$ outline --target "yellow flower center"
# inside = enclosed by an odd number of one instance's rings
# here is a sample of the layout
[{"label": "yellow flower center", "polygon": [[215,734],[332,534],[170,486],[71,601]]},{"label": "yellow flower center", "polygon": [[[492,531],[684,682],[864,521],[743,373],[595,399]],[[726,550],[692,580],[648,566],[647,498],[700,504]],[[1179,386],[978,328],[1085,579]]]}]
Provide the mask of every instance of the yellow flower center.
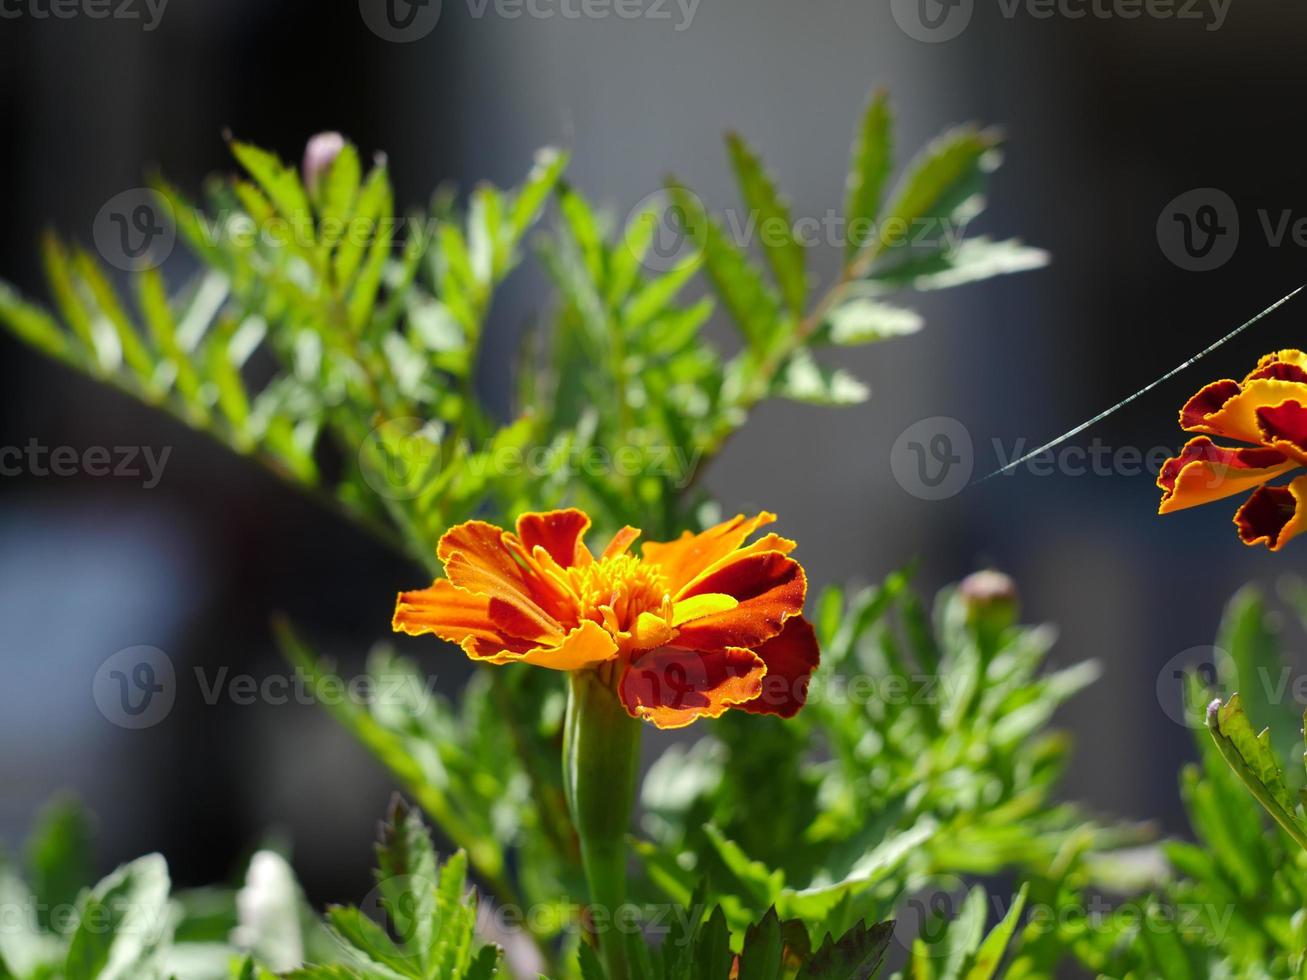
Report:
[{"label": "yellow flower center", "polygon": [[[568,569],[574,591],[580,600],[582,618],[592,619],[610,628],[629,629],[641,613],[661,608],[668,593],[667,582],[657,565],[646,563],[633,556],[625,554],[597,560],[589,564]],[[600,610],[603,606],[612,609],[611,617]]]}]

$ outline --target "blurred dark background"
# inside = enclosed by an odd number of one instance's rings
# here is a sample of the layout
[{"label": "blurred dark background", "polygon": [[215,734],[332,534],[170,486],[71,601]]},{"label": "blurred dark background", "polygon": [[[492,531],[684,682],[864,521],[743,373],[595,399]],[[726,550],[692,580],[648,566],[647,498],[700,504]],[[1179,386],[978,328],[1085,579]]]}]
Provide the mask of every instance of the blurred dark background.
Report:
[{"label": "blurred dark background", "polygon": [[[1303,247],[1267,236],[1260,215],[1307,217],[1301,153],[1307,82],[1301,47],[1307,8],[1289,0],[1169,7],[1184,17],[1127,16],[1131,3],[1074,4],[1084,18],[977,0],[970,23],[954,40],[924,43],[899,25],[912,5],[826,0],[705,0],[692,11],[668,3],[669,19],[504,17],[469,0],[446,0],[436,29],[409,44],[387,41],[370,30],[357,3],[173,0],[156,20],[138,0],[139,20],[47,17],[48,0],[2,0],[0,24],[0,277],[44,300],[36,240],[47,225],[87,243],[100,206],[157,168],[192,193],[206,174],[230,168],[223,128],[296,160],[308,135],[332,128],[389,157],[401,205],[420,205],[440,181],[514,183],[543,143],[573,148],[572,181],[621,215],[675,170],[715,209],[735,204],[720,136],[729,127],[747,134],[781,178],[799,216],[840,207],[851,128],[873,85],[892,89],[902,158],[948,124],[974,119],[1003,125],[1010,139],[981,230],[1042,245],[1055,256],[1049,269],[915,299],[929,326],[917,337],[838,353],[875,391],[869,404],[841,411],[769,403],[713,468],[708,482],[728,509],[775,508],[816,583],[877,578],[918,558],[927,591],[991,562],[1017,577],[1027,618],[1060,626],[1059,663],[1100,657],[1106,676],[1060,716],[1080,744],[1067,793],[1106,813],[1156,818],[1167,832],[1183,833],[1176,769],[1191,753],[1187,733],[1158,701],[1158,678],[1182,651],[1212,643],[1223,603],[1238,586],[1302,567],[1303,544],[1276,556],[1242,547],[1229,524],[1237,501],[1158,519],[1152,476],[1012,475],[934,503],[906,494],[889,472],[890,447],[905,427],[929,415],[959,418],[974,437],[978,472],[1002,463],[990,440],[1034,446],[1122,398],[1307,279]],[[17,841],[43,799],[71,787],[99,812],[103,866],[159,848],[183,885],[225,878],[267,831],[284,833],[313,898],[339,901],[365,892],[371,835],[391,781],[318,707],[206,705],[192,668],[265,676],[283,670],[269,643],[268,616],[284,610],[350,670],[385,632],[396,588],[418,584],[412,567],[211,442],[0,337],[0,445],[172,447],[157,488],[139,479],[0,477],[0,840]],[[1179,447],[1175,410],[1206,379],[1244,374],[1263,351],[1304,344],[1305,306],[1291,307],[1075,441],[1078,446]],[[138,732],[112,725],[91,699],[92,676],[111,653],[140,644],[164,649],[185,681],[167,720]],[[1203,272],[1184,270],[1159,243],[1158,224],[1172,199],[1195,188],[1217,188],[1232,200],[1241,228],[1228,261]],[[497,389],[496,360],[541,294],[539,273],[523,268],[493,319],[483,382]],[[453,688],[466,669],[452,654],[431,668]],[[829,247],[815,261],[828,276],[839,251]]]}]

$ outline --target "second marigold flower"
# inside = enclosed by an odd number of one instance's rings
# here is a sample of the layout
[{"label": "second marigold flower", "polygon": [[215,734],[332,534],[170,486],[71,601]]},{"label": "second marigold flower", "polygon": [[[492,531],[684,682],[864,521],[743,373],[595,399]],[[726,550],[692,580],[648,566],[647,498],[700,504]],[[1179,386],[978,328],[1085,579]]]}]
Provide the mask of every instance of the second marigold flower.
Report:
[{"label": "second marigold flower", "polygon": [[[1226,379],[1209,384],[1192,397],[1180,411],[1180,425],[1187,431],[1205,434],[1188,442],[1179,456],[1166,461],[1156,482],[1163,491],[1159,512],[1163,514],[1253,490],[1252,494],[1236,513],[1234,520],[1241,538],[1248,545],[1262,543],[1275,552],[1307,527],[1307,476],[1300,476],[1286,485],[1271,486],[1268,482],[1307,463],[1307,354],[1297,350],[1284,350],[1265,356],[1242,382]],[[1252,444],[1247,447],[1223,447],[1213,442],[1209,435]]]},{"label": "second marigold flower", "polygon": [[796,544],[771,532],[746,545],[746,541],[775,515],[739,516],[696,535],[688,532],[671,542],[645,542],[638,557],[629,551],[641,532],[624,527],[596,557],[583,542],[591,521],[585,513],[574,509],[521,515],[514,533],[478,520],[459,525],[443,536],[436,550],[448,576],[425,589],[399,594],[393,628],[414,635],[430,633],[459,644],[470,658],[497,664],[521,662],[564,671],[595,669],[605,674],[628,713],[664,728],[684,727],[700,717],[718,717],[730,708],[790,717],[803,705],[808,681],[820,658],[813,628],[801,615],[806,595],[805,571],[789,554]]}]

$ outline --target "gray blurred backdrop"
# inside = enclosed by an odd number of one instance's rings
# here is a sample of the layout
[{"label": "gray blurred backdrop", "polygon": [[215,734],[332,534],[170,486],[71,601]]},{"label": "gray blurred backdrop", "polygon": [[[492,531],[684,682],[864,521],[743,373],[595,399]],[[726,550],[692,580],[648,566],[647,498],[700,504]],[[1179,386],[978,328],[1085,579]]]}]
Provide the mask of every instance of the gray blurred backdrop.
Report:
[{"label": "gray blurred backdrop", "polygon": [[[44,299],[35,243],[47,225],[87,242],[99,207],[156,167],[192,193],[206,173],[228,169],[223,127],[296,159],[307,135],[331,127],[390,157],[401,204],[420,205],[439,181],[513,183],[543,143],[573,149],[572,181],[621,215],[675,170],[715,209],[736,205],[720,136],[730,127],[747,134],[780,177],[798,216],[838,209],[853,123],[874,85],[891,88],[903,157],[951,122],[1000,123],[1010,139],[981,230],[1049,248],[1050,268],[920,299],[929,326],[919,336],[838,353],[874,390],[869,404],[840,411],[777,403],[763,407],[707,479],[728,509],[775,508],[816,583],[880,577],[917,559],[926,591],[992,563],[1020,582],[1026,617],[1060,626],[1059,662],[1100,657],[1105,678],[1061,714],[1080,746],[1067,792],[1106,813],[1157,819],[1167,832],[1184,833],[1175,780],[1190,744],[1159,695],[1182,652],[1211,643],[1224,600],[1241,584],[1302,568],[1305,544],[1277,556],[1243,548],[1230,525],[1233,501],[1159,520],[1151,475],[1015,474],[934,503],[906,494],[890,474],[890,447],[907,426],[927,416],[954,416],[972,433],[978,472],[1002,462],[993,445],[1031,447],[1124,397],[1307,278],[1304,248],[1265,233],[1263,215],[1307,217],[1302,165],[1307,7],[1287,0],[1145,8],[1136,3],[925,2],[930,13],[971,18],[954,39],[912,37],[913,4],[842,0],[704,0],[692,9],[668,2],[669,18],[563,17],[563,0],[536,6],[554,17],[515,16],[494,1],[446,0],[434,30],[407,44],[371,32],[357,2],[172,0],[155,20],[139,0],[140,20],[47,17],[49,0],[0,0],[1,276]],[[0,840],[15,841],[48,795],[72,787],[100,814],[102,865],[162,848],[182,884],[224,878],[265,831],[284,832],[314,898],[339,900],[363,894],[371,834],[391,787],[386,775],[315,707],[208,706],[189,683],[165,722],[138,732],[111,725],[91,699],[92,676],[113,652],[142,643],[164,649],[178,666],[267,674],[280,670],[266,627],[274,609],[312,625],[313,639],[352,668],[386,629],[396,588],[414,585],[412,568],[207,441],[0,338],[0,445],[171,447],[164,478],[149,490],[138,480],[5,477],[0,491]],[[1176,409],[1205,380],[1244,373],[1262,351],[1307,343],[1302,306],[1286,311],[1076,441],[1080,447],[1179,447]],[[1184,270],[1159,243],[1157,224],[1178,194],[1209,187],[1229,195],[1241,224],[1228,261],[1206,272]],[[500,391],[495,365],[538,305],[544,283],[528,261],[494,311],[482,384]],[[454,688],[466,671],[452,654],[432,669]],[[839,250],[814,256],[828,277]]]}]

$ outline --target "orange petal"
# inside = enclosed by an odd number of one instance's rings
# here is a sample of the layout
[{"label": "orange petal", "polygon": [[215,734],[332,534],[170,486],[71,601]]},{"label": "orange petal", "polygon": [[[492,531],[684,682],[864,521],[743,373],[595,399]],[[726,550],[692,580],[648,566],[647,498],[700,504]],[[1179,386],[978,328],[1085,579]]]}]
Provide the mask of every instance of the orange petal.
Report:
[{"label": "orange petal", "polygon": [[617,645],[611,636],[598,624],[586,619],[556,644],[535,646],[517,644],[499,649],[477,637],[470,637],[462,643],[463,648],[470,658],[496,664],[523,663],[563,671],[579,670],[611,660],[617,653]]},{"label": "orange petal", "polygon": [[1246,448],[1228,449],[1214,444],[1206,435],[1188,441],[1178,457],[1167,460],[1157,477],[1157,484],[1164,492],[1158,513],[1165,514],[1206,503],[1249,490],[1299,465],[1273,448]]},{"label": "orange petal", "polygon": [[561,632],[560,621],[574,622],[572,603],[556,582],[549,578],[529,556],[509,548],[517,541],[496,526],[480,521],[470,521],[455,527],[442,536],[437,549],[438,556],[444,564],[447,577],[455,585],[471,592],[490,596],[517,608],[522,616],[537,623],[541,632]]},{"label": "orange petal", "polygon": [[759,695],[767,667],[758,656],[746,649],[732,648],[710,652],[701,652],[662,647],[644,653],[624,671],[619,683],[619,696],[630,715],[647,720],[662,729],[682,728],[701,717],[718,718],[730,707],[751,701]]},{"label": "orange petal", "polygon": [[1283,380],[1307,382],[1307,354],[1299,350],[1285,349],[1264,356],[1260,359],[1256,368],[1245,378],[1245,382],[1261,378],[1275,378]]},{"label": "orange petal", "polygon": [[1276,405],[1295,398],[1307,403],[1307,384],[1271,378],[1259,378],[1241,385],[1231,380],[1218,381],[1204,387],[1181,409],[1180,424],[1187,431],[1204,433],[1256,444],[1263,441],[1256,413],[1259,407]]},{"label": "orange petal", "polygon": [[563,569],[582,563],[580,552],[584,547],[582,540],[591,523],[590,518],[582,511],[575,509],[567,509],[538,513],[525,513],[519,517],[516,526],[518,536],[529,554],[537,546],[543,547]]},{"label": "orange petal", "polygon": [[1247,546],[1263,543],[1272,551],[1278,551],[1290,540],[1307,529],[1307,515],[1304,511],[1304,502],[1307,498],[1307,475],[1296,479],[1286,486],[1264,486],[1257,489],[1233,517],[1241,538]]},{"label": "orange petal", "polygon": [[616,533],[601,555],[602,558],[616,557],[625,553],[633,542],[641,535],[641,530],[628,525]]},{"label": "orange petal", "polygon": [[796,546],[796,542],[772,533],[768,533],[756,541],[732,552],[706,568],[683,586],[680,591],[680,595],[690,595],[699,592],[699,584],[705,578],[713,574],[726,565],[747,556],[767,552],[777,552],[781,554],[789,554]]},{"label": "orange petal", "polygon": [[780,634],[765,643],[754,651],[766,664],[767,671],[759,697],[741,706],[746,711],[758,714],[773,714],[785,718],[793,717],[806,703],[811,676],[819,663],[820,652],[813,627],[800,615],[787,620]]},{"label": "orange petal", "polygon": [[765,552],[745,556],[735,561],[723,563],[714,571],[696,581],[689,594],[677,597],[677,604],[699,594],[720,593],[734,597],[739,602],[735,608],[696,619],[681,626],[676,645],[690,649],[719,649],[732,646],[753,648],[779,633],[786,619],[801,612],[806,595],[806,576],[798,562],[778,552]]},{"label": "orange petal", "polygon": [[687,531],[677,540],[670,542],[646,542],[642,549],[644,558],[661,566],[673,594],[705,570],[738,549],[749,536],[760,527],[776,520],[774,513],[763,512],[751,518],[741,515],[696,534]]},{"label": "orange petal", "polygon": [[490,616],[489,597],[457,588],[447,580],[435,580],[431,588],[399,593],[392,623],[393,630],[415,636],[430,633],[453,642],[460,642],[469,637],[475,636],[490,642],[502,640],[502,634]]},{"label": "orange petal", "polygon": [[1256,414],[1263,440],[1276,449],[1295,459],[1302,465],[1307,465],[1307,409],[1300,401],[1290,400],[1278,405],[1258,408]]}]

